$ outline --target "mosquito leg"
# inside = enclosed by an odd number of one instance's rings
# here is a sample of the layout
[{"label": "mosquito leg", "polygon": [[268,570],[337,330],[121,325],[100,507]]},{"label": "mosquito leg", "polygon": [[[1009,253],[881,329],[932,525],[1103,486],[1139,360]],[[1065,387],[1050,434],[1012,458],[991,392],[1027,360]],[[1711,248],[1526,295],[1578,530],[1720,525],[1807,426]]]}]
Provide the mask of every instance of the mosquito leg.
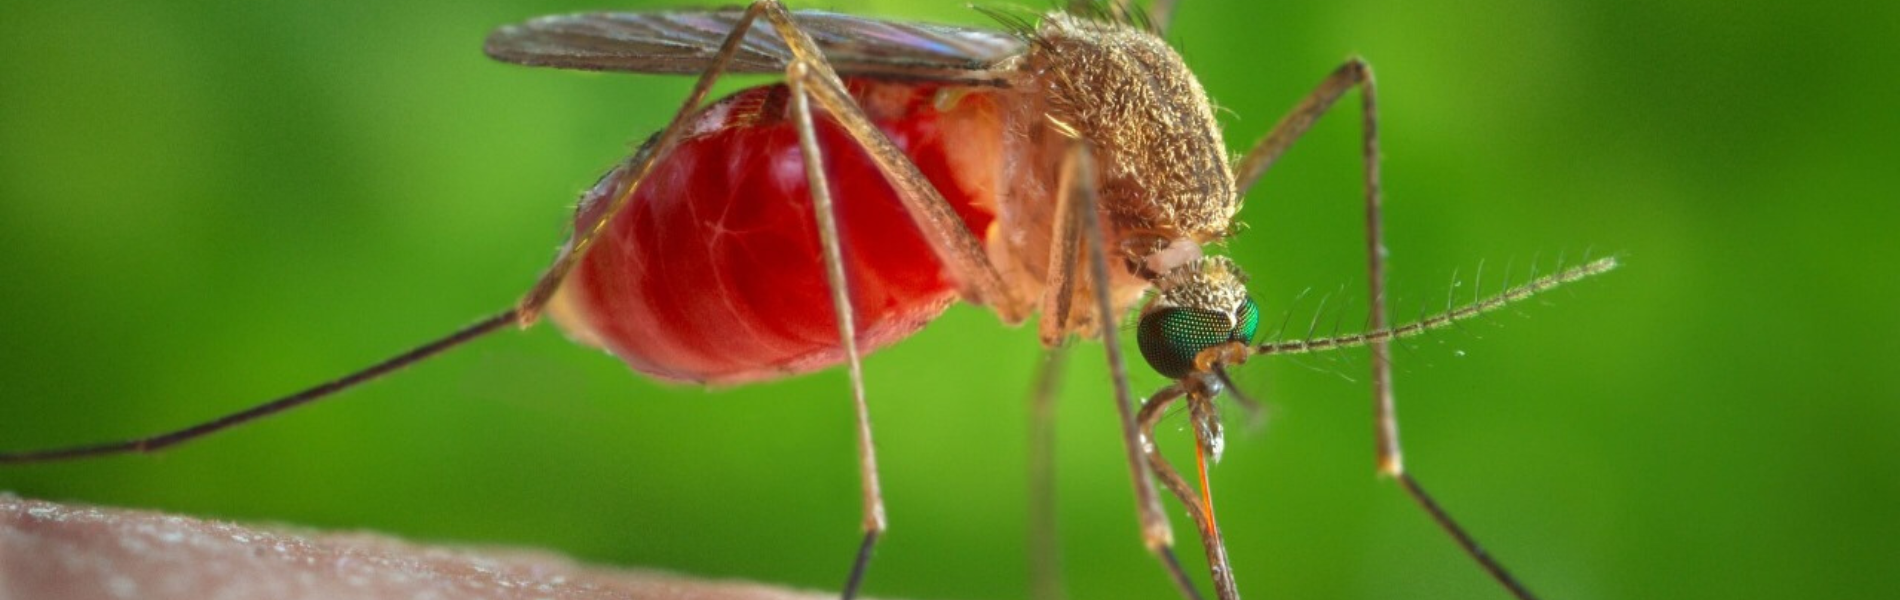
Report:
[{"label": "mosquito leg", "polygon": [[519,326],[524,328],[536,322],[567,276],[612,221],[628,204],[641,183],[650,172],[654,164],[667,153],[685,131],[688,122],[738,50],[752,23],[765,7],[762,1],[750,6],[738,20],[670,122],[644,151],[626,169],[628,183],[617,193],[606,198],[606,207],[596,211],[581,211],[575,233],[525,296],[516,303],[516,315]]},{"label": "mosquito leg", "polygon": [[811,97],[867,154],[892,186],[935,253],[952,274],[966,300],[992,307],[1003,321],[1013,324],[1025,319],[1030,307],[1005,283],[1001,274],[990,261],[982,243],[965,226],[953,208],[902,151],[864,115],[814,42],[793,22],[789,14],[777,0],[759,0],[751,6],[751,11],[761,11],[785,41],[788,48],[807,69],[802,77]]},{"label": "mosquito leg", "polygon": [[[1040,372],[1036,394],[1032,401],[1030,460],[1031,468],[1031,580],[1034,597],[1049,599],[1062,597],[1059,569],[1059,548],[1055,545],[1053,461],[1055,373],[1069,336],[1077,324],[1074,306],[1077,294],[1080,229],[1073,195],[1063,195],[1057,203],[1039,319],[1039,336],[1050,357]],[[1058,181],[1058,189],[1070,189],[1074,182]],[[1073,175],[1065,170],[1064,177]]]},{"label": "mosquito leg", "polygon": [[[1237,600],[1238,594],[1222,538],[1215,519],[1206,474],[1206,449],[1210,443],[1208,424],[1213,423],[1211,399],[1193,396],[1177,383],[1158,392],[1143,405],[1138,415],[1141,434],[1149,443],[1145,454],[1150,467],[1162,484],[1182,502],[1199,531],[1210,568],[1217,598],[1221,600]],[[1193,414],[1197,441],[1196,454],[1200,485],[1199,493],[1182,478],[1154,445],[1154,427],[1165,414],[1166,408],[1185,397]]]},{"label": "mosquito leg", "polygon": [[1056,434],[1056,403],[1062,368],[1066,361],[1067,347],[1057,346],[1048,349],[1038,369],[1030,404],[1028,455],[1028,563],[1032,598],[1039,600],[1060,600],[1065,596],[1061,576],[1061,557],[1056,520],[1055,444]]},{"label": "mosquito leg", "polygon": [[[1143,454],[1148,468],[1163,485],[1187,506],[1191,517],[1199,525],[1202,521],[1200,509],[1193,492],[1165,460],[1154,446],[1154,425],[1165,414],[1164,409],[1186,394],[1179,385],[1172,384],[1157,392],[1144,403],[1136,418],[1138,430],[1143,446]],[[1171,550],[1161,556],[1171,575],[1186,598],[1196,599],[1202,598],[1192,581],[1180,567]]]},{"label": "mosquito leg", "polygon": [[[1082,257],[1080,252],[1081,234],[1075,195],[1066,193],[1057,200],[1045,285],[1040,309],[1039,336],[1045,348],[1055,348],[1066,342],[1068,336],[1080,321],[1073,310],[1078,290],[1078,262]],[[1077,182],[1065,179],[1057,182],[1057,189],[1066,191],[1076,186]],[[1072,172],[1065,170],[1061,175],[1066,178],[1073,176]]]},{"label": "mosquito leg", "polygon": [[[1070,226],[1081,232],[1081,255],[1086,257],[1089,288],[1113,383],[1126,454],[1134,486],[1138,519],[1144,544],[1158,557],[1187,598],[1199,600],[1199,594],[1173,554],[1173,536],[1143,455],[1146,444],[1139,435],[1126,366],[1119,339],[1120,332],[1108,286],[1109,276],[1104,237],[1099,218],[1092,153],[1086,141],[1075,140],[1065,155],[1061,166],[1058,213],[1075,222],[1072,226],[1058,224],[1059,231]],[[1045,293],[1068,294],[1065,290],[1046,290]]]},{"label": "mosquito leg", "polygon": [[[1107,280],[1106,259],[1097,249],[1103,247],[1102,236],[1098,228],[1091,158],[1086,143],[1077,142],[1065,158],[1057,188],[1062,191],[1058,198],[1046,282],[1043,294],[1039,332],[1044,346],[1058,352],[1075,325],[1074,303],[1082,288],[1077,262],[1086,258],[1091,267],[1088,289],[1097,291],[1098,304],[1107,307],[1105,287],[1093,283]],[[1185,595],[1190,598],[1198,598],[1198,593],[1172,553],[1172,533],[1136,448],[1148,448],[1147,442],[1129,441],[1131,467],[1135,480],[1138,510],[1145,542],[1159,557]],[[1116,342],[1111,308],[1104,308],[1097,322],[1110,353],[1111,369],[1116,372],[1118,402],[1128,425],[1127,382]],[[1088,236],[1087,252],[1082,252],[1085,228]],[[1047,425],[1032,421],[1032,427],[1041,428]],[[1093,269],[1099,262],[1102,269]]]},{"label": "mosquito leg", "polygon": [[[1376,87],[1370,66],[1355,57],[1331,73],[1316,90],[1307,96],[1242,158],[1236,168],[1239,193],[1244,195],[1293,143],[1345,93],[1358,87],[1362,102],[1362,157],[1365,167],[1365,212],[1368,276],[1371,311],[1370,330],[1387,331],[1389,326],[1385,279],[1385,250],[1382,231]],[[1473,538],[1442,509],[1404,469],[1392,385],[1389,335],[1371,341],[1377,471],[1397,479],[1406,492],[1439,523],[1493,578],[1520,599],[1532,600],[1531,593],[1475,542]]]},{"label": "mosquito leg", "polygon": [[[1155,426],[1165,414],[1166,409],[1185,396],[1186,392],[1177,384],[1171,384],[1149,397],[1143,404],[1136,417],[1141,437],[1152,446]],[[1157,448],[1144,448],[1145,458],[1158,479],[1187,506],[1191,514],[1199,510],[1198,499],[1186,483],[1161,455]]]},{"label": "mosquito leg", "polygon": [[[1363,85],[1366,90],[1373,89],[1371,68],[1362,60],[1356,57],[1336,69],[1313,91],[1306,96],[1242,157],[1236,165],[1235,171],[1238,194],[1243,197],[1267,170],[1277,162],[1281,155],[1342,97],[1353,88]],[[1374,153],[1367,159],[1376,159],[1376,145],[1375,120],[1368,109],[1366,136],[1370,144],[1368,150]],[[1368,160],[1372,172],[1369,176],[1370,189],[1376,198],[1376,160]],[[1373,94],[1369,91],[1364,96],[1369,98]]]},{"label": "mosquito leg", "polygon": [[1196,440],[1195,453],[1200,492],[1200,517],[1195,519],[1200,532],[1217,596],[1222,600],[1239,600],[1231,566],[1215,514],[1208,474],[1208,454],[1218,457],[1221,433],[1219,417],[1214,410],[1213,397],[1201,394],[1189,394],[1188,399]]},{"label": "mosquito leg", "polygon": [[561,251],[557,258],[522,299],[512,308],[442,338],[343,377],[215,419],[170,432],[134,439],[55,449],[0,454],[0,464],[40,462],[119,454],[152,452],[332,396],[338,392],[359,385],[511,325],[522,327],[532,325],[572,268],[603,229],[626,204],[654,162],[677,140],[694,108],[700,104],[736,50],[752,20],[765,8],[757,3],[742,16],[670,124],[631,168],[629,182],[621,192],[611,197],[605,209],[593,212],[590,222],[579,223],[578,232]]},{"label": "mosquito leg", "polygon": [[764,14],[795,57],[785,70],[794,101],[801,146],[826,248],[831,286],[853,379],[865,507],[865,536],[842,594],[847,600],[855,596],[875,544],[886,525],[860,371],[849,319],[851,311],[836,239],[829,194],[824,182],[812,119],[813,101],[871,157],[898,195],[939,258],[954,275],[966,300],[991,305],[1005,322],[1016,323],[1025,318],[1029,307],[1016,298],[988,257],[980,241],[966,229],[960,217],[917,167],[867,118],[812,40],[793,22],[789,13],[775,0],[758,0],[751,5],[747,15]]},{"label": "mosquito leg", "polygon": [[366,368],[287,396],[268,401],[243,410],[173,431],[134,439],[40,450],[0,453],[0,465],[59,461],[120,454],[149,453],[324,399],[344,390],[360,385],[502,329],[516,322],[516,312],[511,309],[484,319],[477,323]]},{"label": "mosquito leg", "polygon": [[[1146,446],[1144,454],[1150,469],[1160,481],[1183,505],[1199,531],[1212,575],[1216,596],[1220,600],[1236,600],[1238,595],[1226,557],[1224,545],[1212,516],[1211,499],[1205,486],[1205,473],[1204,462],[1200,462],[1203,486],[1199,495],[1166,460],[1155,445],[1154,427],[1166,413],[1165,409],[1188,394],[1179,384],[1173,384],[1161,390],[1144,403],[1137,417],[1141,434]],[[1196,451],[1198,461],[1203,456],[1198,443]]]},{"label": "mosquito leg", "polygon": [[842,599],[849,600],[856,596],[877,539],[887,528],[885,509],[880,486],[860,358],[855,339],[854,311],[843,262],[833,203],[823,165],[823,157],[818,145],[807,89],[807,64],[795,61],[787,69],[794,121],[798,132],[800,148],[814,208],[813,212],[824,255],[827,281],[851,382],[855,414],[864,510],[862,525],[864,536],[842,591]]}]

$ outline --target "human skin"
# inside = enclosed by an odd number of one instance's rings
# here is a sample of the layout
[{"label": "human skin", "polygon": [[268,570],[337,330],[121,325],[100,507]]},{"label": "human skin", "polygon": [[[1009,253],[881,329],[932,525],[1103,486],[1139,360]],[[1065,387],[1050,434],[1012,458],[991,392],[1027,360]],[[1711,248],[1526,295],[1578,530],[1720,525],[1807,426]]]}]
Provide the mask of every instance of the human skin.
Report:
[{"label": "human skin", "polygon": [[197,600],[270,598],[284,600],[351,598],[357,600],[444,598],[463,600],[543,599],[550,600],[641,599],[668,600],[815,600],[836,598],[835,594],[796,591],[739,581],[710,581],[651,571],[615,569],[582,564],[544,551],[426,546],[371,533],[327,533],[272,526],[261,527],[143,511],[54,503],[0,493],[0,600],[90,600],[94,599]]}]

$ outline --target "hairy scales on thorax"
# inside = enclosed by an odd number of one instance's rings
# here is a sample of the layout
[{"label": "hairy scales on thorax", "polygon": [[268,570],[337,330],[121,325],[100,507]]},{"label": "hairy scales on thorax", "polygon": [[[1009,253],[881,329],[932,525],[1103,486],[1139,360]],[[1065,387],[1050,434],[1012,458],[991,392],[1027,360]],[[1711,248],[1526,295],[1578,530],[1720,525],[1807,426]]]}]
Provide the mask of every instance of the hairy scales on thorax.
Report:
[{"label": "hairy scales on thorax", "polygon": [[1027,69],[1037,72],[1050,117],[1065,123],[1094,145],[1102,202],[1116,229],[1126,234],[1148,234],[1167,240],[1187,238],[1199,244],[1227,236],[1239,204],[1224,144],[1204,90],[1177,53],[1160,38],[1135,26],[1057,13],[1046,18],[1035,34],[1036,41],[1027,57]]}]

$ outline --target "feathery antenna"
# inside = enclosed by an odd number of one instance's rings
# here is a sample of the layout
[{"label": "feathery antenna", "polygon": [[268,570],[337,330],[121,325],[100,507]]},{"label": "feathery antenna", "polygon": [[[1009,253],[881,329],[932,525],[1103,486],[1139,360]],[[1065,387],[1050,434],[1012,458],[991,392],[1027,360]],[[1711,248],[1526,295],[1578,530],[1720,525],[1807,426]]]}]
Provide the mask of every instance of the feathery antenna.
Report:
[{"label": "feathery antenna", "polygon": [[1255,355],[1274,355],[1305,354],[1337,349],[1365,346],[1380,341],[1401,339],[1415,336],[1489,313],[1560,286],[1605,273],[1620,265],[1615,257],[1608,257],[1537,278],[1470,304],[1395,327],[1355,334],[1263,344],[1254,348]]}]

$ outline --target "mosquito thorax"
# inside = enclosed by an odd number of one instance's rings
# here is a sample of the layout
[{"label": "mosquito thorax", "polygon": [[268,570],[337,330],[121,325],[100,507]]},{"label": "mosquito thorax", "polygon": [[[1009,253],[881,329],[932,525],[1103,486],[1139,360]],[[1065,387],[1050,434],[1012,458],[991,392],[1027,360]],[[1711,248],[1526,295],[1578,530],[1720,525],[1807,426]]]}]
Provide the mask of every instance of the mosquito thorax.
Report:
[{"label": "mosquito thorax", "polygon": [[1155,370],[1170,378],[1183,379],[1197,370],[1196,359],[1209,348],[1234,342],[1249,344],[1258,329],[1259,309],[1246,291],[1246,277],[1230,259],[1216,256],[1201,259],[1175,269],[1156,280],[1156,294],[1142,311],[1137,330],[1137,341],[1143,356]]},{"label": "mosquito thorax", "polygon": [[1224,142],[1205,91],[1179,55],[1160,37],[1138,25],[1058,12],[1045,17],[1030,35],[1034,41],[1024,63],[1047,112],[1043,117],[1061,122],[1092,147],[1101,206],[1119,232],[1161,232],[1171,239],[1188,238],[1203,244],[1229,235],[1239,204]]}]

